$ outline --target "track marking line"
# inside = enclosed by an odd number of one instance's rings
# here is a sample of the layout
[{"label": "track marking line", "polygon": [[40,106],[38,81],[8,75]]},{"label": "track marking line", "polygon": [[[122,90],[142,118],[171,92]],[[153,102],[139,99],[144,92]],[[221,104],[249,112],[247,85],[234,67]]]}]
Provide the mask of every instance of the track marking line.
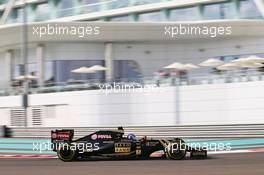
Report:
[{"label": "track marking line", "polygon": [[[19,158],[23,159],[27,158],[30,159],[35,158],[33,159],[38,159],[55,158],[59,158],[55,155],[35,155],[17,154],[0,154],[0,158],[15,158],[19,159]],[[209,156],[210,155],[221,154],[227,154],[244,153],[260,152],[264,152],[264,148],[256,148],[254,149],[243,149],[239,150],[221,151],[208,151]],[[150,157],[162,157],[164,155],[163,151],[158,151],[151,154]]]},{"label": "track marking line", "polygon": [[38,159],[38,158],[42,159],[47,158],[57,158],[57,156],[51,155],[1,155],[0,153],[0,158],[34,158]]}]

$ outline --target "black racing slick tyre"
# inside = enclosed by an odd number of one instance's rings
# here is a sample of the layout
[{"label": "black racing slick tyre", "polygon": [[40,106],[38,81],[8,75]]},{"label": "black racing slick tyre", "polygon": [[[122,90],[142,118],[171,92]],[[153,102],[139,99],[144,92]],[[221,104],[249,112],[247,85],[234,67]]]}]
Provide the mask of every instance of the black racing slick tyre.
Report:
[{"label": "black racing slick tyre", "polygon": [[186,154],[186,147],[185,142],[181,139],[177,139],[173,141],[172,141],[167,145],[165,153],[166,153],[166,157],[173,160],[180,160],[184,158],[185,158]]},{"label": "black racing slick tyre", "polygon": [[65,145],[61,146],[60,147],[57,151],[57,155],[59,159],[65,162],[68,162],[76,160],[77,156],[77,152],[76,150],[72,150],[69,144],[63,144]]}]

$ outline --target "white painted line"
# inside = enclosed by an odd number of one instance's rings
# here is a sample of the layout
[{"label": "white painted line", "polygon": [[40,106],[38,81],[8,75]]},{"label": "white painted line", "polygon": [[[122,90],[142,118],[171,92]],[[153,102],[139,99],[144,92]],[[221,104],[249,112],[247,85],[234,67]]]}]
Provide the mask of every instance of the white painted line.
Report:
[{"label": "white painted line", "polygon": [[255,152],[251,150],[231,150],[229,151],[218,151],[208,152],[209,155],[220,154],[224,154],[239,153],[244,153]]}]

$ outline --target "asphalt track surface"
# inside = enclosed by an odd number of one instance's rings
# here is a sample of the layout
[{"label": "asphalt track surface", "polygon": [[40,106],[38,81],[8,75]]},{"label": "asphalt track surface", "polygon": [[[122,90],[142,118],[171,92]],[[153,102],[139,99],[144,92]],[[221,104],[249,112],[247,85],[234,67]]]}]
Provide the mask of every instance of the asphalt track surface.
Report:
[{"label": "asphalt track surface", "polygon": [[113,161],[107,160],[72,162],[63,162],[58,159],[9,159],[5,158],[0,160],[0,175],[5,175],[69,175],[133,175],[141,174],[139,175],[168,175],[172,174],[189,175],[264,175],[264,153],[245,153],[241,154],[234,154],[212,155],[207,159],[203,160],[193,160],[187,159],[178,161],[154,159],[156,160],[117,160]]}]

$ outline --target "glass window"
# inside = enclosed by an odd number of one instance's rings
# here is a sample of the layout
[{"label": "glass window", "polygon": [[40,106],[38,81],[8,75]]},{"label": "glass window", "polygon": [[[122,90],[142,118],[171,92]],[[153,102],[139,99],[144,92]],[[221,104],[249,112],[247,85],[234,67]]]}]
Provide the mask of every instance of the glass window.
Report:
[{"label": "glass window", "polygon": [[220,14],[220,4],[214,4],[212,5],[208,5],[204,6],[204,14],[203,14],[205,19],[220,19],[222,18],[222,14]]},{"label": "glass window", "polygon": [[143,5],[147,4],[154,3],[162,2],[164,0],[131,0],[131,3],[134,5]]},{"label": "glass window", "polygon": [[89,67],[95,65],[104,65],[104,60],[55,60],[57,61],[53,61],[53,75],[52,79],[56,82],[66,82],[70,80],[80,80],[99,79],[104,79],[104,75],[105,75],[103,71],[98,72],[89,74],[84,74],[72,73],[71,71],[78,68],[85,66],[85,67]]},{"label": "glass window", "polygon": [[[22,64],[16,64],[14,67],[13,73],[13,77],[12,78],[14,79],[19,76],[24,74],[24,65]],[[37,75],[37,64],[35,63],[28,63],[27,72],[26,74],[35,75]]]},{"label": "glass window", "polygon": [[41,21],[49,19],[49,12],[50,14],[49,9],[50,11],[49,6],[47,3],[43,3],[45,4],[39,4],[36,8],[36,12],[35,10],[36,16],[36,21]]},{"label": "glass window", "polygon": [[228,3],[224,3],[216,4],[205,5],[204,8],[203,15],[205,19],[232,19],[236,17],[235,7],[233,3],[229,2]]},{"label": "glass window", "polygon": [[230,3],[221,3],[220,6],[220,16],[225,19],[232,19],[236,18],[236,8],[232,2],[228,2]]},{"label": "glass window", "polygon": [[54,65],[52,61],[49,61],[45,62],[45,72],[44,70],[45,76],[44,74],[45,81],[52,81],[50,80],[54,79],[54,74],[53,70],[54,72],[53,65]]},{"label": "glass window", "polygon": [[116,1],[111,1],[108,3],[109,9],[116,9],[121,8],[128,7],[130,4],[129,0],[114,0]]},{"label": "glass window", "polygon": [[[72,73],[71,71],[78,68],[85,66],[85,67],[89,67],[95,65],[104,65],[104,60],[57,60],[55,61],[49,61],[45,62],[45,69],[44,74],[45,83],[53,83],[66,82],[72,80],[95,80],[93,79],[101,80],[105,80],[105,71],[99,71],[95,73],[85,74]],[[121,80],[124,81],[133,79],[137,79],[141,77],[141,71],[140,67],[138,63],[132,60],[113,60],[114,72],[114,79],[117,81]],[[24,68],[23,64],[15,64],[13,71],[13,79],[19,76],[24,74],[23,72]],[[28,63],[28,69],[27,74],[32,74],[30,75],[38,76],[37,67],[37,63]]]},{"label": "glass window", "polygon": [[183,8],[170,10],[170,21],[184,21],[199,20],[200,18],[199,11],[198,7],[189,7],[187,8]]},{"label": "glass window", "polygon": [[152,12],[139,14],[138,20],[141,21],[147,22],[150,21],[162,21],[162,15],[160,14],[163,14],[159,11],[157,12]]},{"label": "glass window", "polygon": [[114,21],[118,22],[119,20],[119,22],[124,21],[130,21],[130,17],[128,16],[115,16],[117,17],[113,17],[109,18],[109,21]]},{"label": "glass window", "polygon": [[22,22],[23,18],[23,9],[19,8],[14,8],[11,12],[7,19],[8,24],[9,23],[18,22]]},{"label": "glass window", "polygon": [[12,75],[13,75],[12,79],[17,79],[15,78],[23,74],[23,70],[24,66],[21,64],[17,64],[16,66],[15,64],[13,71],[14,71]]},{"label": "glass window", "polygon": [[37,64],[35,63],[29,63],[28,65],[28,69],[27,74],[33,75],[37,75]]},{"label": "glass window", "polygon": [[[104,60],[55,60],[57,61],[52,61],[46,62],[45,67],[45,79],[46,83],[51,83],[66,82],[72,80],[93,80],[95,79],[100,80],[104,80],[105,78],[105,73],[104,71],[100,71],[95,73],[85,74],[72,73],[71,70],[79,68],[85,66],[85,67],[89,67],[95,65],[104,65]],[[135,61],[131,60],[114,60],[113,63],[114,68],[114,72],[113,75],[115,80],[126,79],[136,79],[141,77],[141,73],[140,66]]]},{"label": "glass window", "polygon": [[242,18],[249,19],[262,18],[260,13],[255,4],[253,1],[254,0],[242,0],[244,1],[240,1],[240,17]]},{"label": "glass window", "polygon": [[126,79],[128,80],[132,80],[130,79],[136,80],[136,79],[141,77],[141,72],[140,67],[137,62],[136,62],[132,60],[114,60],[114,79],[117,81],[125,81]]},{"label": "glass window", "polygon": [[73,5],[74,7],[74,4],[72,0],[62,0],[64,1],[60,1],[59,8],[59,16],[61,17],[73,15],[74,10]]},{"label": "glass window", "polygon": [[82,3],[85,4],[95,4],[100,2],[100,0],[82,0]]},{"label": "glass window", "polygon": [[73,1],[71,0],[63,0],[59,3],[61,3],[60,6],[61,4],[61,9],[69,8],[73,7]]},{"label": "glass window", "polygon": [[103,2],[99,0],[83,0],[82,3],[83,4],[79,7],[81,12],[82,13],[86,13],[95,12],[100,10],[101,6],[103,6]]}]

